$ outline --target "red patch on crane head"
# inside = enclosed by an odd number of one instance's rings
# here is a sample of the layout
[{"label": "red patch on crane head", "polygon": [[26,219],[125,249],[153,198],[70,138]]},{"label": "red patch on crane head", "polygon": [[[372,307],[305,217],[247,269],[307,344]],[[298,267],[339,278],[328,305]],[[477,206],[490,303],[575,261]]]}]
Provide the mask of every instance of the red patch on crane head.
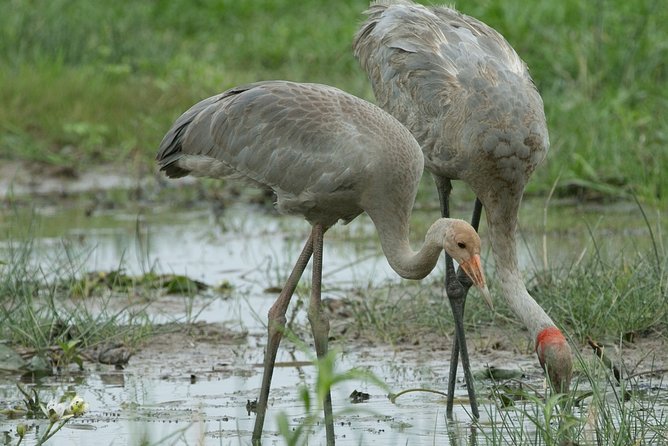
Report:
[{"label": "red patch on crane head", "polygon": [[561,331],[555,326],[550,326],[540,331],[536,339],[535,350],[539,358],[540,363],[544,368],[545,362],[544,351],[547,346],[555,346],[567,344],[567,342]]},{"label": "red patch on crane head", "polygon": [[551,385],[557,392],[561,393],[568,392],[572,375],[572,357],[570,347],[561,331],[556,326],[550,326],[540,331],[536,339],[536,345],[535,349],[541,365],[548,375]]}]

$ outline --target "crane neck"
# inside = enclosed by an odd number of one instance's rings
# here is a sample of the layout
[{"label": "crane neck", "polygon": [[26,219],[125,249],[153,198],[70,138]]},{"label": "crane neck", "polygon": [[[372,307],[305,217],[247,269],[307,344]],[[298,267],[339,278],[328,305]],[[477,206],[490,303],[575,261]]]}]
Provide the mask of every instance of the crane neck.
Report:
[{"label": "crane neck", "polygon": [[437,263],[441,252],[443,250],[445,234],[449,227],[449,219],[440,219],[433,223],[427,232],[424,243],[417,252],[412,249],[409,239],[409,215],[398,213],[390,215],[380,215],[372,210],[366,210],[374,224],[379,236],[383,252],[393,270],[403,278],[420,280],[425,277],[433,270]]},{"label": "crane neck", "polygon": [[519,206],[519,200],[516,205],[502,206],[495,206],[493,211],[487,211],[487,216],[489,231],[489,237],[495,261],[496,271],[496,280],[501,289],[501,294],[513,311],[530,332],[531,339],[535,340],[540,332],[547,327],[554,326],[554,322],[528,292],[519,269],[516,242],[517,213]]}]

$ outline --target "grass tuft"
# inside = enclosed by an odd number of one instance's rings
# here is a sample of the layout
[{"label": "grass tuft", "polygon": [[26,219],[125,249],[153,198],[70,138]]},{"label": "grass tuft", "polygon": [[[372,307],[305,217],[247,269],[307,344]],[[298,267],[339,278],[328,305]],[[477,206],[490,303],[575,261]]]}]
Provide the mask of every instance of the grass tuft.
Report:
[{"label": "grass tuft", "polygon": [[[131,348],[152,332],[152,325],[142,309],[123,308],[115,311],[110,304],[111,294],[89,305],[85,300],[75,298],[80,294],[79,283],[73,276],[83,267],[67,261],[46,260],[40,263],[35,262],[33,239],[22,242],[11,242],[1,251],[3,260],[0,270],[0,335],[29,356],[35,356],[59,369],[66,369],[69,364],[75,363],[82,367],[82,350],[115,342]],[[69,283],[70,287],[63,286]]]}]

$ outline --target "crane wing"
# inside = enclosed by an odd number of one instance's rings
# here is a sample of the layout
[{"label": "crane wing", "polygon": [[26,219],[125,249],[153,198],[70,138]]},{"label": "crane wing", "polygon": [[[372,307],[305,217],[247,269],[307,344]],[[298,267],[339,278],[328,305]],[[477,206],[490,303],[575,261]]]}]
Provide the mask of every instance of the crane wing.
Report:
[{"label": "crane wing", "polygon": [[300,84],[284,81],[267,81],[238,87],[204,100],[193,106],[178,119],[163,139],[157,158],[160,166],[169,176],[177,177],[189,174],[216,177],[237,177],[272,189],[278,194],[279,210],[287,212],[303,212],[321,196],[333,197],[335,192],[345,193],[365,178],[364,171],[374,158],[362,149],[372,134],[358,131],[355,116],[357,109],[374,106],[334,88],[315,84]]},{"label": "crane wing", "polygon": [[501,158],[511,153],[504,147],[510,145],[521,159],[531,152],[530,166],[535,166],[545,155],[548,145],[542,101],[529,75],[525,65],[510,45],[499,33],[478,20],[445,7],[427,7],[407,2],[372,4],[366,13],[368,17],[356,35],[353,44],[354,53],[369,76],[378,104],[408,127],[423,148],[428,169],[456,179],[472,157],[465,152],[479,146]]},{"label": "crane wing", "polygon": [[[423,107],[435,114],[449,105],[454,96],[471,87],[470,80],[480,76],[494,83],[494,77],[509,69],[517,75],[529,79],[526,67],[514,50],[500,34],[480,21],[445,7],[427,8],[421,5],[400,2],[392,4],[374,3],[365,13],[369,16],[356,35],[353,44],[354,53],[369,76],[378,100],[383,108],[391,109],[392,114],[398,117],[404,115],[409,111],[400,109],[398,104],[407,103],[396,99],[409,93],[414,100],[419,97]],[[432,98],[426,104],[424,98]]]}]

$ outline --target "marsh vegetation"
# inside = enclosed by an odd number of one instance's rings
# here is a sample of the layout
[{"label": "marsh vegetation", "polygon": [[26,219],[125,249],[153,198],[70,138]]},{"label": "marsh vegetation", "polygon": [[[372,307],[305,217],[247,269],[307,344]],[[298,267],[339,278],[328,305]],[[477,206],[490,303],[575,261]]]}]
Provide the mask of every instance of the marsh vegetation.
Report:
[{"label": "marsh vegetation", "polygon": [[[15,364],[0,375],[1,425],[5,444],[17,444],[16,426],[28,425],[25,443],[36,444],[47,420],[26,418],[23,395],[14,384],[20,378],[44,400],[79,392],[90,405],[90,412],[56,434],[50,442],[97,441],[104,445],[119,437],[128,444],[246,444],[253,417],[244,408],[257,394],[266,312],[308,228],[306,222],[275,216],[269,196],[209,180],[168,185],[154,175],[153,159],[158,142],[175,117],[195,101],[235,85],[267,78],[327,83],[373,101],[370,85],[350,52],[350,43],[367,1],[220,1],[92,2],[80,0],[42,2],[9,0],[0,17],[0,198],[0,346],[14,353]],[[566,438],[582,444],[660,444],[668,441],[665,346],[668,320],[668,258],[666,209],[668,150],[667,94],[668,11],[658,0],[537,2],[493,1],[455,6],[500,30],[526,61],[544,99],[552,143],[547,162],[534,174],[520,218],[522,268],[530,291],[579,349],[574,393],[562,401],[546,399],[531,345],[511,312],[498,300],[493,314],[474,295],[467,303],[466,322],[485,412],[471,439],[468,415],[460,408],[455,422],[445,423],[443,401],[432,395],[404,395],[391,405],[385,394],[416,386],[444,388],[453,318],[442,294],[442,269],[420,283],[400,281],[383,262],[374,232],[365,218],[332,230],[327,293],[336,354],[319,366],[310,365],[310,337],[299,298],[290,311],[292,338],[283,344],[270,430],[287,444],[314,444],[321,440],[316,394],[332,383],[340,444],[364,444],[376,440],[385,444],[560,444]],[[419,238],[439,211],[430,178],[425,178],[417,202],[413,233]],[[620,384],[587,345],[588,338],[606,345],[608,356],[625,362],[624,378]],[[466,219],[473,197],[460,187],[455,192],[455,215]],[[368,401],[353,405],[348,398],[353,389],[371,394]],[[497,380],[487,365],[521,373]],[[494,267],[487,274],[494,294]],[[561,404],[574,407],[566,416]]]}]

